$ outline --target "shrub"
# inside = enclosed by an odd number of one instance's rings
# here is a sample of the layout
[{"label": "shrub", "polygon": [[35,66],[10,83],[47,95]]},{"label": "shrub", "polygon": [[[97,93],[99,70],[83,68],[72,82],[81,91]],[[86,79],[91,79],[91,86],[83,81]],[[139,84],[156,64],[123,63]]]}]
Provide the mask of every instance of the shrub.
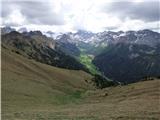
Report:
[{"label": "shrub", "polygon": [[94,78],[92,80],[97,88],[103,89],[103,88],[117,85],[117,83],[113,81],[107,79],[107,78],[100,75],[96,75],[98,74],[94,75]]}]

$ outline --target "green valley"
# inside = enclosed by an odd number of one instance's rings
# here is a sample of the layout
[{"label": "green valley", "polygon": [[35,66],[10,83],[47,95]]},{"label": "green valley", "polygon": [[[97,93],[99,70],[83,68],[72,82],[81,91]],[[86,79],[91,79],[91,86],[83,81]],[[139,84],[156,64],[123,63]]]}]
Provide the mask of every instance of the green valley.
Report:
[{"label": "green valley", "polygon": [[87,67],[90,73],[94,74],[92,75],[96,74],[100,74],[100,72],[99,72],[94,64],[92,64],[92,57],[86,54],[82,53],[81,53],[79,57],[80,63],[81,63]]}]

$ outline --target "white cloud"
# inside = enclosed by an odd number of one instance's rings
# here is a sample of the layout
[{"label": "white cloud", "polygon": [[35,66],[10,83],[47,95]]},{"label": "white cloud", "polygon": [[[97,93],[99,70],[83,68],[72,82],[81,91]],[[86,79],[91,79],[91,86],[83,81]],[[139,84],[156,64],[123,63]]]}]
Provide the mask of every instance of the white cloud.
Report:
[{"label": "white cloud", "polygon": [[[90,31],[97,32],[105,30],[135,30],[142,29],[146,28],[154,30],[158,30],[158,22],[159,16],[156,12],[156,14],[152,14],[157,10],[157,6],[149,6],[148,1],[150,0],[137,0],[133,2],[128,2],[128,0],[119,0],[117,3],[117,0],[60,0],[22,0],[2,0],[2,25],[20,26],[19,27],[25,26],[29,29],[35,29],[46,30],[44,31],[50,30],[58,32],[63,32],[74,31],[80,29],[88,30]],[[145,8],[140,12],[140,7]],[[157,0],[152,0],[151,4],[155,3],[152,1],[159,1]]]},{"label": "white cloud", "polygon": [[20,11],[15,9],[15,10],[12,11],[11,14],[8,15],[5,19],[3,23],[7,25],[11,25],[12,27],[12,25],[16,26],[25,24],[26,22],[25,16],[22,15]]}]

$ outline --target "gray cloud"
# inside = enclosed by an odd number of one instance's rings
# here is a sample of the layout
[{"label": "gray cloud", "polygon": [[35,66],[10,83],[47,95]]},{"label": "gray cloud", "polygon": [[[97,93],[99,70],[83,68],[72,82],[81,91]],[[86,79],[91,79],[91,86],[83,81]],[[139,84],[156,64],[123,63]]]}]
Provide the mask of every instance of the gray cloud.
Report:
[{"label": "gray cloud", "polygon": [[[27,23],[31,24],[35,24],[52,25],[61,25],[65,24],[64,17],[62,12],[58,13],[57,13],[51,8],[53,7],[54,9],[55,5],[53,4],[48,2],[40,1],[20,1],[12,0],[14,1],[7,0],[9,1],[2,1],[2,17],[4,20],[5,23],[5,19],[13,12],[11,11],[18,10],[26,19]],[[10,23],[8,24],[13,24],[14,26],[14,23]]]},{"label": "gray cloud", "polygon": [[103,12],[107,13],[111,13],[113,15],[117,16],[123,20],[128,17],[131,19],[137,19],[142,20],[148,22],[159,21],[160,19],[160,2],[157,0],[156,1],[148,2],[138,2],[140,3],[132,2],[123,1],[119,2],[114,2],[109,5],[108,4],[103,6],[102,9]]},{"label": "gray cloud", "polygon": [[109,27],[104,27],[104,30],[109,30],[110,31],[115,30],[119,28],[119,26],[107,26]]},{"label": "gray cloud", "polygon": [[91,0],[81,0],[78,2],[75,0],[2,0],[2,7],[1,11],[2,15],[1,14],[2,25],[19,27],[24,26],[30,27],[32,29],[46,29],[58,31],[65,31],[82,29],[94,31],[111,30],[120,30],[118,29],[124,30],[137,29],[150,28],[155,30],[158,29],[158,21],[160,21],[160,6],[159,0],[142,0],[146,2],[137,3],[133,2],[129,2],[129,0],[115,0],[110,0],[110,2],[106,2],[106,0],[95,1]]}]

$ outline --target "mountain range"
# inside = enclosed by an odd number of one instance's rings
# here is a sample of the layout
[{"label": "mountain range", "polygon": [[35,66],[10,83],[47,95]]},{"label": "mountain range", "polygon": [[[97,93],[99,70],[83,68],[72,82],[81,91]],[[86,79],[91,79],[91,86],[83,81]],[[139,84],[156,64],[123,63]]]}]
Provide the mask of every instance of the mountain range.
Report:
[{"label": "mountain range", "polygon": [[[154,32],[150,30],[144,29],[146,30],[133,31],[129,31],[125,32],[121,31],[118,32],[106,31],[98,33],[93,33],[85,31],[79,31],[76,33],[70,33],[57,36],[56,41],[59,43],[65,43],[67,45],[77,47],[79,51],[77,49],[71,50],[71,46],[66,53],[72,56],[78,56],[82,53],[86,55],[91,56],[92,62],[97,68],[101,73],[110,79],[124,83],[130,83],[138,81],[139,79],[143,79],[145,77],[156,76],[160,76],[160,66],[159,62],[160,58],[160,33]],[[71,52],[68,51],[70,50]],[[79,54],[74,54],[77,53]]]},{"label": "mountain range", "polygon": [[[2,35],[2,47],[5,47],[3,48],[8,49],[24,56],[31,59],[35,59],[37,61],[51,65],[63,68],[72,69],[79,69],[86,70],[84,66],[77,61],[77,60],[62,52],[55,49],[55,42],[51,39],[42,34],[40,31],[37,31],[25,33],[22,34],[15,31],[12,31],[12,32]],[[72,64],[69,63],[71,62]]]},{"label": "mountain range", "polygon": [[[148,30],[124,32],[111,32],[93,33],[81,30],[76,33],[55,34],[50,37],[41,31],[29,31],[24,28],[18,30],[8,27],[1,29],[1,74],[2,98],[1,102],[2,110],[2,119],[5,120],[47,120],[112,120],[129,120],[127,119],[139,120],[143,119],[148,120],[160,118],[159,111],[159,94],[160,63],[159,65],[160,57],[159,33]],[[98,40],[93,40],[94,36]]]},{"label": "mountain range", "polygon": [[[130,83],[135,82],[146,77],[156,77],[160,76],[160,63],[159,65],[160,57],[160,33],[154,32],[150,30],[129,31],[125,32],[121,31],[115,32],[111,31],[107,31],[96,33],[80,30],[75,33],[70,32],[57,34],[51,31],[45,32],[37,31],[25,32],[28,30],[25,28],[23,28],[24,32],[20,34],[20,33],[11,32],[14,29],[4,28],[3,27],[2,31],[6,31],[7,34],[9,30],[11,35],[13,33],[12,39],[17,40],[21,35],[21,39],[26,36],[30,43],[25,43],[33,47],[27,48],[27,45],[23,46],[17,49],[22,49],[20,53],[26,51],[24,49],[26,46],[28,56],[37,60],[41,62],[60,67],[64,68],[73,69],[82,69],[93,74],[99,74],[106,77],[108,79],[124,83]],[[6,34],[4,39],[9,39]],[[6,40],[4,41],[8,42],[11,40]],[[33,52],[38,50],[39,48],[39,52]],[[34,38],[34,42],[32,41]],[[13,37],[18,36],[15,38]],[[20,47],[20,45],[17,46]]]}]

